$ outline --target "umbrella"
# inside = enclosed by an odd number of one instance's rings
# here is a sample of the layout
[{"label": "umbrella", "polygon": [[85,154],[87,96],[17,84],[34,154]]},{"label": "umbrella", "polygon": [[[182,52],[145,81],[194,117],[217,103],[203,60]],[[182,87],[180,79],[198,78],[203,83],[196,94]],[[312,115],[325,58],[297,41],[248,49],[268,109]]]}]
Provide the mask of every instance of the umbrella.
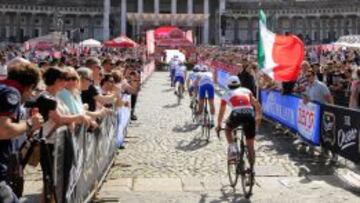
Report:
[{"label": "umbrella", "polygon": [[139,46],[136,42],[125,36],[122,36],[109,40],[104,43],[106,48],[133,48]]},{"label": "umbrella", "polygon": [[86,40],[85,40],[81,42],[80,41],[80,46],[85,47],[94,48],[92,47],[98,48],[102,46],[101,44],[102,43],[94,39],[88,39]]}]

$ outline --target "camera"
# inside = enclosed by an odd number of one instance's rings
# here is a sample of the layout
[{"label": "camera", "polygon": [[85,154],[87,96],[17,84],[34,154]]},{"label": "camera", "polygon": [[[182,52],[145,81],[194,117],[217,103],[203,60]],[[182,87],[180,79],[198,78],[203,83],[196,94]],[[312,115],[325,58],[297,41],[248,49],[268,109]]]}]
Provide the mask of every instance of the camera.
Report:
[{"label": "camera", "polygon": [[24,108],[38,108],[40,113],[44,119],[44,121],[47,121],[49,118],[48,113],[49,115],[49,112],[56,109],[57,107],[57,101],[53,98],[46,94],[40,94],[36,99],[31,101],[27,101],[24,106],[26,107]]}]

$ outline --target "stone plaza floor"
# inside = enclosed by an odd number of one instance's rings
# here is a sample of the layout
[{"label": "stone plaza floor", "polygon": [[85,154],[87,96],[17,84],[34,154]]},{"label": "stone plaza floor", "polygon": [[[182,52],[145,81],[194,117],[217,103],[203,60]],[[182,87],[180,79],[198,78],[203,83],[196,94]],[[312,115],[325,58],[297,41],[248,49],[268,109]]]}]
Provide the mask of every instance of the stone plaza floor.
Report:
[{"label": "stone plaza floor", "polygon": [[[349,170],[346,162],[342,161],[334,166],[316,154],[310,154],[294,145],[294,136],[284,135],[283,131],[277,129],[270,123],[264,122],[256,139],[256,183],[250,200],[244,199],[240,183],[234,191],[229,185],[226,163],[226,144],[224,135],[220,141],[212,130],[210,143],[201,138],[201,129],[191,121],[191,112],[189,106],[189,97],[185,96],[180,105],[169,84],[168,73],[162,72],[155,72],[151,78],[145,84],[140,94],[136,110],[139,120],[130,124],[126,141],[125,149],[118,151],[114,165],[93,202],[166,203],[188,203],[197,202],[201,203],[242,202],[360,202],[360,174],[355,170]],[[34,185],[39,184],[39,176],[33,175],[27,183],[26,191],[34,190]],[[220,104],[218,96],[215,104]]]}]

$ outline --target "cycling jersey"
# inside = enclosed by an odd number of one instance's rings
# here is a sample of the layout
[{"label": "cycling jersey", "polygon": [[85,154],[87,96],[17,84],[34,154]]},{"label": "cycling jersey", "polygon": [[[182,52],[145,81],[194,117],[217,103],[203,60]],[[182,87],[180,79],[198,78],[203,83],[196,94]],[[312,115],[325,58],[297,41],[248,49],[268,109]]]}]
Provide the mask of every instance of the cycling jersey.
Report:
[{"label": "cycling jersey", "polygon": [[254,111],[250,100],[252,93],[249,89],[245,88],[238,88],[233,90],[230,90],[223,95],[221,101],[221,105],[229,105],[231,109],[230,115],[226,121],[227,127],[233,129],[241,125],[242,124],[245,135],[247,139],[253,139],[255,136],[255,124]]},{"label": "cycling jersey", "polygon": [[230,106],[231,110],[244,109],[246,109],[253,110],[253,106],[251,104],[250,98],[252,94],[252,93],[249,89],[243,88],[242,89],[241,87],[236,89],[227,91],[222,97],[221,100],[221,105],[226,104]]},{"label": "cycling jersey", "polygon": [[175,77],[181,77],[185,78],[186,71],[186,67],[184,66],[177,66],[175,70]]},{"label": "cycling jersey", "polygon": [[199,79],[199,98],[202,99],[206,99],[204,98],[210,99],[214,99],[215,93],[213,77],[211,72],[201,72],[198,77]]},{"label": "cycling jersey", "polygon": [[186,67],[184,66],[178,66],[175,70],[175,83],[178,82],[181,84],[185,84],[185,83]]},{"label": "cycling jersey", "polygon": [[210,72],[201,72],[199,75],[199,86],[206,85],[204,84],[209,84],[213,85],[214,81],[213,80],[213,74]]},{"label": "cycling jersey", "polygon": [[174,69],[178,66],[179,66],[180,61],[176,60],[171,60],[169,63],[170,69]]}]

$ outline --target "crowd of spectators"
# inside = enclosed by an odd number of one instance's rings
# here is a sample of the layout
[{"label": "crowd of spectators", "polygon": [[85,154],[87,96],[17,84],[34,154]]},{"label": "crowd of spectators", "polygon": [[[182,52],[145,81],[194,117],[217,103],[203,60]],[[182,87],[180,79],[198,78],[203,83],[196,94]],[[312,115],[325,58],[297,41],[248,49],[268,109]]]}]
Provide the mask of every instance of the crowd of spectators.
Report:
[{"label": "crowd of spectators", "polygon": [[[238,75],[244,86],[255,92],[257,86],[262,89],[273,89],[281,91],[284,94],[296,94],[307,99],[322,102],[332,103],[336,105],[352,108],[359,109],[360,103],[360,50],[358,49],[340,47],[336,49],[322,50],[317,47],[311,47],[306,49],[305,59],[301,66],[301,72],[297,81],[283,82],[275,81],[260,71],[257,64],[256,53],[256,47],[241,47],[237,46],[231,47],[202,46],[198,48],[199,57],[206,60],[217,61],[232,65],[236,69],[235,72]],[[322,93],[317,93],[313,91],[315,89]],[[317,86],[314,89],[314,83]],[[317,98],[323,96],[325,98]],[[311,76],[314,74],[313,79]]]},{"label": "crowd of spectators", "polygon": [[[12,195],[6,197],[15,201],[19,195],[12,185],[10,166],[13,162],[11,154],[21,149],[21,142],[41,131],[42,136],[46,137],[46,143],[50,152],[54,149],[55,140],[53,131],[62,126],[67,126],[70,131],[75,129],[75,125],[84,125],[90,130],[97,128],[100,121],[105,116],[114,114],[116,108],[124,106],[131,107],[131,120],[137,120],[134,110],[141,83],[142,60],[128,52],[102,50],[95,53],[86,52],[76,56],[66,51],[62,52],[62,57],[58,59],[50,57],[42,59],[12,49],[8,49],[0,53],[0,162],[0,198],[5,198],[12,187]],[[131,103],[123,100],[125,94],[131,94]],[[40,163],[43,168],[45,160],[40,157]],[[51,156],[51,161],[55,158]]]}]

